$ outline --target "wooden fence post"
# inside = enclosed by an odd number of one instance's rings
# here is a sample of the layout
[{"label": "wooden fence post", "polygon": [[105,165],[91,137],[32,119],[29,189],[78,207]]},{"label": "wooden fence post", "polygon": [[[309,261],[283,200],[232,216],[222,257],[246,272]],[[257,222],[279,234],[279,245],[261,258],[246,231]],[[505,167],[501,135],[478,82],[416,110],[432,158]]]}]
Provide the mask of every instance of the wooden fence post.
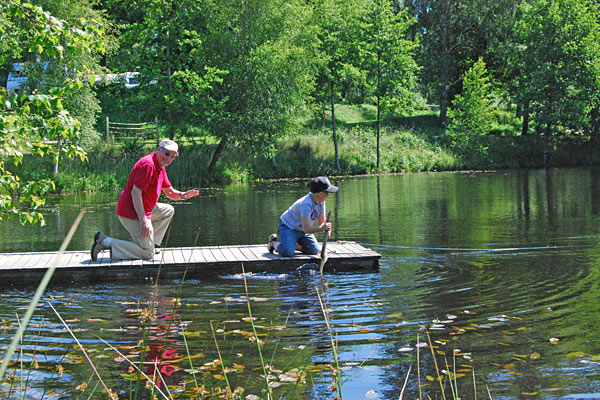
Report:
[{"label": "wooden fence post", "polygon": [[108,144],[109,141],[109,118],[107,115],[106,120],[106,140]]},{"label": "wooden fence post", "polygon": [[155,117],[156,135],[156,142],[158,148],[158,146],[160,141],[159,128],[158,117]]}]

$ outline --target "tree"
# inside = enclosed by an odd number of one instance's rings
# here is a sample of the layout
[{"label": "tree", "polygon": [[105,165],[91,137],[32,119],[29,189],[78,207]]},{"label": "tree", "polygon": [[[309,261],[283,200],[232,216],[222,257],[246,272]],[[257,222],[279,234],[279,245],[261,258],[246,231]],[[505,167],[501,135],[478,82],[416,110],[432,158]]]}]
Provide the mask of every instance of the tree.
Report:
[{"label": "tree", "polygon": [[[524,127],[531,115],[539,131],[543,130],[547,145],[552,132],[558,127],[580,130],[586,126],[590,113],[598,104],[598,92],[600,80],[600,31],[597,19],[598,12],[597,7],[584,0],[531,0],[520,4],[521,15],[514,27],[515,37],[510,64],[514,69],[515,83],[513,87],[513,95],[524,107]],[[527,133],[525,127],[523,133]]]},{"label": "tree", "polygon": [[479,139],[490,132],[493,122],[493,110],[491,105],[493,90],[485,64],[481,58],[465,73],[463,80],[463,89],[462,94],[456,95],[448,113],[449,121],[449,133],[453,139],[453,146],[465,155],[482,160],[487,154],[487,148],[482,146]]},{"label": "tree", "polygon": [[422,69],[419,74],[420,85],[425,96],[438,102],[440,111],[439,125],[445,128],[448,107],[455,93],[460,91],[461,77],[468,65],[467,60],[476,60],[482,57],[487,60],[488,68],[493,75],[499,77],[506,58],[504,45],[511,34],[517,7],[513,0],[411,0],[406,7],[419,23],[413,27],[412,34],[419,41],[420,47],[416,57]]},{"label": "tree", "polygon": [[[5,88],[0,88],[0,219],[16,217],[23,223],[43,222],[43,215],[37,210],[45,202],[45,195],[53,186],[52,180],[46,180],[23,182],[19,176],[11,172],[12,166],[21,164],[25,153],[56,158],[62,155],[69,157],[84,157],[85,153],[77,144],[80,132],[80,123],[74,119],[64,107],[63,101],[71,93],[80,89],[84,84],[80,79],[73,78],[62,85],[34,92],[18,94],[6,92]],[[104,51],[103,44],[95,39],[102,34],[102,28],[91,21],[84,24],[80,21],[72,22],[61,20],[33,5],[15,0],[0,3],[0,12],[14,36],[18,38],[22,51],[10,54],[5,51],[0,51],[0,65],[10,61],[10,57],[19,56],[25,51],[54,60],[73,55]],[[50,143],[57,141],[61,144],[58,148]]]},{"label": "tree", "polygon": [[407,38],[408,28],[416,21],[408,16],[406,9],[394,14],[393,3],[389,0],[373,0],[365,24],[364,36],[365,40],[363,49],[365,57],[364,67],[367,71],[367,81],[374,91],[377,109],[377,123],[376,127],[377,145],[377,170],[380,166],[380,137],[382,113],[388,110],[405,111],[410,105],[412,93],[415,89],[415,73],[418,67],[413,57],[417,44]]},{"label": "tree", "polygon": [[[102,52],[92,51],[84,52],[63,52],[60,58],[47,59],[43,56],[32,54],[25,55],[28,84],[27,90],[47,91],[51,88],[65,86],[66,82],[76,79],[88,80],[90,76],[94,77],[104,75],[100,65]],[[110,49],[113,38],[106,34],[108,24],[103,12],[93,7],[89,0],[34,0],[33,3],[60,20],[69,21],[92,21],[101,30],[97,30],[95,40]],[[73,118],[80,122],[80,144],[84,145],[97,140],[99,134],[95,129],[97,118],[100,108],[93,85],[84,85],[76,91],[69,91],[64,94],[63,105]],[[40,62],[44,62],[44,68],[40,67]]]},{"label": "tree", "polygon": [[109,12],[113,22],[121,28],[119,48],[108,60],[109,68],[119,72],[135,71],[139,73],[140,86],[128,92],[128,96],[134,97],[141,110],[139,118],[145,120],[153,120],[157,116],[169,126],[171,140],[178,133],[185,134],[188,126],[204,123],[211,120],[218,113],[219,103],[210,95],[214,84],[219,82],[223,71],[211,68],[205,68],[205,61],[203,57],[204,33],[208,17],[202,3],[194,0],[140,0],[132,8],[129,0],[107,0],[104,5]]},{"label": "tree", "polygon": [[352,85],[363,86],[365,82],[364,73],[361,69],[361,52],[360,48],[361,30],[367,9],[365,1],[359,0],[319,0],[314,2],[315,11],[314,15],[315,23],[319,29],[320,50],[323,54],[323,63],[320,67],[314,96],[322,111],[329,106],[331,115],[331,123],[335,154],[336,169],[341,173],[336,127],[335,104],[342,86]]},{"label": "tree", "polygon": [[213,171],[222,153],[230,144],[244,144],[254,154],[272,155],[276,153],[274,146],[276,137],[291,133],[296,128],[299,115],[304,111],[314,84],[317,44],[315,28],[310,23],[311,10],[301,0],[245,0],[240,2],[232,0],[212,0],[205,3],[205,11],[208,16],[203,49],[203,58],[209,67],[228,71],[223,77],[223,83],[215,87],[215,96],[223,105],[222,111],[210,127],[210,131],[219,141],[209,166],[209,173]]},{"label": "tree", "polygon": [[137,2],[139,10],[127,10],[128,0],[106,0],[116,24],[123,20],[120,56],[110,60],[121,69],[139,71],[143,80],[138,95],[147,113],[166,117],[168,124],[184,135],[187,124],[192,124],[214,137],[218,142],[209,166],[209,173],[213,172],[223,151],[231,144],[245,144],[257,154],[274,154],[274,137],[291,131],[314,83],[314,65],[316,46],[315,32],[307,22],[310,14],[304,2],[279,0],[251,1],[141,0]]}]

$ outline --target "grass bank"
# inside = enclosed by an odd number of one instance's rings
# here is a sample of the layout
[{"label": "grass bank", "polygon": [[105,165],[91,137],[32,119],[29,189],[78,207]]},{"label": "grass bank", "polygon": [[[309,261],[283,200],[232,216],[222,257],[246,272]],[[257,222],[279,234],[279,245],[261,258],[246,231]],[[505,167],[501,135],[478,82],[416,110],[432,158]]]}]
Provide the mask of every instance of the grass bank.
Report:
[{"label": "grass bank", "polygon": [[[276,155],[272,157],[255,157],[240,146],[228,148],[219,162],[215,173],[209,176],[206,172],[217,141],[204,137],[191,139],[175,138],[180,142],[182,155],[169,168],[169,177],[174,186],[180,188],[199,187],[236,181],[305,177],[320,175],[357,175],[364,174],[479,169],[532,168],[547,166],[580,166],[600,164],[597,148],[585,136],[555,137],[546,142],[542,136],[516,136],[519,122],[507,113],[498,116],[498,123],[492,134],[480,138],[468,148],[457,148],[448,134],[437,126],[437,114],[433,111],[422,111],[409,116],[394,116],[383,121],[380,138],[380,168],[377,170],[375,109],[370,106],[336,106],[336,129],[339,147],[339,171],[336,162],[329,115],[324,119],[307,119],[301,134],[279,138],[276,144]],[[155,148],[155,142],[149,141],[99,143],[88,149],[88,161],[83,163],[78,160],[63,160],[57,179],[57,192],[108,192],[121,190],[135,161]],[[20,171],[28,181],[52,176],[53,166],[50,162],[32,158],[24,163]]]}]

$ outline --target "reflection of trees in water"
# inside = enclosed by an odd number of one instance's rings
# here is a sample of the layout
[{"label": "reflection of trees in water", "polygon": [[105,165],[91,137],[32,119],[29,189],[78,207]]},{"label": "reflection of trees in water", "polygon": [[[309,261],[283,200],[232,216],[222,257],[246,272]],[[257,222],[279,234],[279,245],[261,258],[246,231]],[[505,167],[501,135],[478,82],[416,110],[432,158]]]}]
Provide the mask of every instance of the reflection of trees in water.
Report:
[{"label": "reflection of trees in water", "polygon": [[[517,176],[517,215],[519,220],[529,222],[531,213],[530,198],[530,179],[529,181],[530,172],[527,168],[522,170],[518,171]],[[529,224],[524,226],[528,230]]]},{"label": "reflection of trees in water", "polygon": [[[555,359],[548,348],[560,351],[559,347],[553,347],[548,344],[548,338],[560,332],[570,341],[586,342],[592,325],[586,315],[593,307],[583,306],[583,300],[590,291],[590,279],[589,262],[577,256],[580,250],[549,249],[533,253],[488,254],[462,253],[439,257],[439,264],[421,263],[423,293],[398,291],[405,295],[407,299],[398,298],[398,307],[389,306],[388,313],[403,312],[408,321],[422,321],[422,325],[431,326],[434,319],[445,319],[448,313],[458,316],[452,323],[446,323],[443,330],[432,333],[432,340],[446,355],[451,371],[453,367],[452,351],[456,349],[472,353],[473,362],[459,358],[456,369],[463,369],[462,364],[474,366],[479,396],[485,393],[485,384],[489,384],[491,391],[505,395],[518,395],[522,392],[532,392],[561,385],[548,376],[546,366],[565,361],[565,353]],[[396,329],[390,330],[385,342],[398,344],[385,349],[389,359],[404,360],[391,368],[394,372],[384,381],[391,386],[399,385],[409,364],[413,365],[412,381],[416,380],[414,350],[409,358],[396,352],[401,343],[410,343],[414,346],[417,327],[412,325],[412,332]],[[430,350],[421,349],[421,374],[436,377]],[[458,379],[462,393],[473,393],[472,372],[465,371],[466,376]],[[401,304],[416,301],[424,305],[413,317]],[[443,356],[436,354],[440,369],[447,369]],[[429,384],[428,393],[440,393],[434,382]],[[545,360],[541,366],[534,353],[542,353]],[[398,392],[392,391],[385,398],[398,397]],[[580,328],[589,324],[585,334]],[[566,387],[570,378],[565,375],[564,380]],[[427,340],[421,332],[421,341]],[[381,297],[391,298],[391,293]],[[464,329],[460,334],[456,327]],[[407,398],[415,398],[413,393]]]},{"label": "reflection of trees in water", "polygon": [[590,201],[591,211],[592,215],[596,217],[600,214],[600,167],[595,166],[590,168]]},{"label": "reflection of trees in water", "polygon": [[[284,285],[279,288],[280,295],[288,300],[280,306],[284,318],[287,314],[287,326],[293,332],[301,332],[293,334],[284,334],[284,339],[292,342],[305,341],[305,345],[309,346],[315,349],[314,353],[307,355],[306,363],[310,364],[321,365],[325,364],[334,365],[330,334],[327,328],[317,293],[318,290],[324,305],[328,310],[328,317],[332,319],[333,311],[327,301],[327,294],[329,290],[329,282],[324,276],[318,275],[297,275],[286,280]],[[314,384],[312,390],[320,391],[324,386],[329,386],[334,380],[331,374],[331,369],[325,368],[323,371],[312,377]]]},{"label": "reflection of trees in water", "polygon": [[318,275],[297,275],[286,280],[284,285],[279,288],[280,295],[282,295],[289,300],[280,306],[283,313],[289,315],[288,322],[288,327],[293,329],[298,328],[304,329],[308,324],[308,330],[299,336],[307,339],[307,344],[313,346],[318,349],[327,348],[331,348],[329,338],[324,319],[322,310],[317,295],[317,290],[325,302],[328,287],[328,283],[327,279]]}]

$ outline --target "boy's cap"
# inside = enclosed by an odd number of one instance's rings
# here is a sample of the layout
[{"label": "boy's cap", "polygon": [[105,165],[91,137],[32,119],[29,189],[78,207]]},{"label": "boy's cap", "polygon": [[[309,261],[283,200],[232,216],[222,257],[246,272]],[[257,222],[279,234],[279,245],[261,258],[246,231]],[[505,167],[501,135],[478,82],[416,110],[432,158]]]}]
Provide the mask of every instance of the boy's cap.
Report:
[{"label": "boy's cap", "polygon": [[161,147],[169,151],[175,152],[178,156],[178,147],[177,143],[171,140],[165,139],[160,142],[158,147],[161,148]]},{"label": "boy's cap", "polygon": [[336,186],[332,185],[327,177],[322,176],[316,177],[311,179],[310,184],[310,189],[311,193],[328,192],[333,193],[331,192],[336,192],[340,189]]}]

